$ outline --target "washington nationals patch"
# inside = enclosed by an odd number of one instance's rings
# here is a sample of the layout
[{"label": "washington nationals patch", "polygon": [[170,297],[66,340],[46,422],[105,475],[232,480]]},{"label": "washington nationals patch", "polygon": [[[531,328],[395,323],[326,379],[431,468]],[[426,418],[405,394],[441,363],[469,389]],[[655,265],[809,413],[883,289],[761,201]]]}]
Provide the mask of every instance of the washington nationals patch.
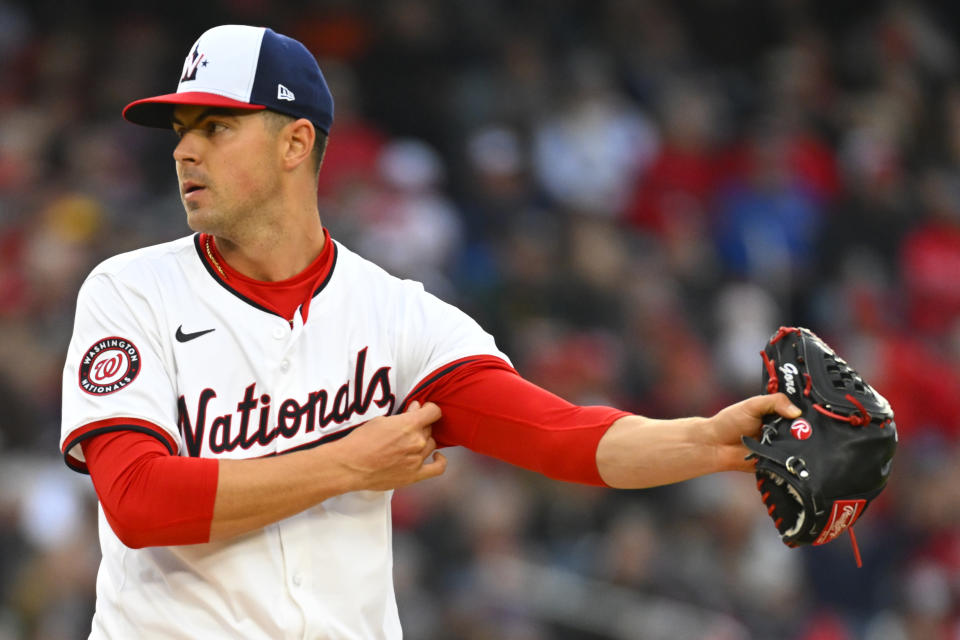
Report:
[{"label": "washington nationals patch", "polygon": [[139,351],[131,341],[125,338],[113,336],[98,341],[85,352],[79,368],[79,385],[82,390],[92,395],[106,395],[118,391],[133,382],[139,373],[141,364]]}]

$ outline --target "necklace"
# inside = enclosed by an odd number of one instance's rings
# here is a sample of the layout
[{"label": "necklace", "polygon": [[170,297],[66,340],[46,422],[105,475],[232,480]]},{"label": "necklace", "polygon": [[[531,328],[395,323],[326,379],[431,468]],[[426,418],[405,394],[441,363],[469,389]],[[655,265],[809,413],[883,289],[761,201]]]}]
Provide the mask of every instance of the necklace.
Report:
[{"label": "necklace", "polygon": [[206,253],[209,259],[218,271],[224,280],[226,280],[227,276],[219,263],[214,256],[210,246],[211,242],[212,236],[207,236],[205,243],[205,247]]}]

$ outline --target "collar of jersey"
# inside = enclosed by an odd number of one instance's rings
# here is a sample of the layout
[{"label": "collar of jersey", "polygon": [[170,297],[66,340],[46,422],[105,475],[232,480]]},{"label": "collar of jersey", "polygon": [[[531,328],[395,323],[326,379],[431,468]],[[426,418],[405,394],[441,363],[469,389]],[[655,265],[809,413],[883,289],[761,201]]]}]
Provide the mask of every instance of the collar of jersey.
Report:
[{"label": "collar of jersey", "polygon": [[297,307],[302,307],[303,321],[307,319],[310,302],[329,282],[336,262],[337,250],[328,230],[324,228],[324,248],[315,260],[302,271],[289,279],[273,282],[262,281],[246,276],[230,266],[219,252],[213,237],[204,233],[199,233],[194,236],[195,247],[206,270],[220,285],[247,303],[263,311],[291,320]]}]

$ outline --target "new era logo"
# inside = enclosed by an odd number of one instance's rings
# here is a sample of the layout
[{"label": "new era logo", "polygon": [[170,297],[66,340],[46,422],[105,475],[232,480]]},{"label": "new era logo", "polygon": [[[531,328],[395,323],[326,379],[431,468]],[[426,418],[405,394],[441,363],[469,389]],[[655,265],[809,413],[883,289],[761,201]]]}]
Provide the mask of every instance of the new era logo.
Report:
[{"label": "new era logo", "polygon": [[295,99],[294,93],[282,84],[278,84],[277,91],[277,99],[280,100],[290,101],[294,101]]}]

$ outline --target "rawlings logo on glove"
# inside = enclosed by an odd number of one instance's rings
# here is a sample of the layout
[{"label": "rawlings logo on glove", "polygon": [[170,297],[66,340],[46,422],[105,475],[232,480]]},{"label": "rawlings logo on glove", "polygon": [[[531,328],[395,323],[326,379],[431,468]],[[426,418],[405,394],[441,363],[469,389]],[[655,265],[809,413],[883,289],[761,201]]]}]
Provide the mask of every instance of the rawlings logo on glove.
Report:
[{"label": "rawlings logo on glove", "polygon": [[781,327],[762,351],[764,389],[766,393],[784,392],[803,413],[802,417],[792,421],[774,414],[764,419],[760,440],[745,437],[743,441],[757,460],[756,470],[757,486],[784,543],[792,547],[808,544],[819,545],[832,541],[846,530],[850,532],[858,567],[861,563],[852,527],[870,503],[886,485],[897,443],[897,432],[891,405],[824,342],[807,328]]}]

